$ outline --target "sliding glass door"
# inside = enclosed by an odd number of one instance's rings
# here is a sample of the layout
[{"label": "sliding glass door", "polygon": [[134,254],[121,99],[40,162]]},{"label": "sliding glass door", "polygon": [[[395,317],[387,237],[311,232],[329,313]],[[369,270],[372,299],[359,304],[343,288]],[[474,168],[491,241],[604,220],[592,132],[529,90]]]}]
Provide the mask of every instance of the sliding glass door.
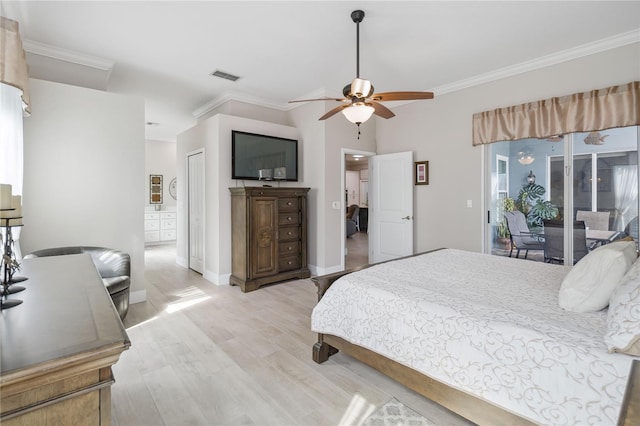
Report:
[{"label": "sliding glass door", "polygon": [[[554,229],[544,230],[544,220],[554,220],[561,231],[561,255],[548,256],[535,241],[521,242],[528,259],[573,264],[590,250],[619,238],[630,236],[638,243],[638,127],[628,127],[588,133],[578,133],[544,139],[529,139],[494,143],[488,146],[487,183],[491,190],[487,197],[487,251],[494,254],[515,256],[513,236],[507,242],[505,237],[511,233],[504,213],[511,210],[525,217],[530,236],[544,243],[546,234],[553,235]],[[547,240],[547,247],[553,245]]]}]

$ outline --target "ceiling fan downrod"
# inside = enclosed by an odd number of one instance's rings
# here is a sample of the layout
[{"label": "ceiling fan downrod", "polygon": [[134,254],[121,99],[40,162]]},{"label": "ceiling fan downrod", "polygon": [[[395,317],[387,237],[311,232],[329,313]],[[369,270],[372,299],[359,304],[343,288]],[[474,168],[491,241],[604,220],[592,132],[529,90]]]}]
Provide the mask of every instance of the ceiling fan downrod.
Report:
[{"label": "ceiling fan downrod", "polygon": [[351,13],[351,17],[354,23],[356,23],[356,78],[360,78],[359,65],[359,25],[362,21],[365,15],[364,11],[360,10],[356,10]]}]

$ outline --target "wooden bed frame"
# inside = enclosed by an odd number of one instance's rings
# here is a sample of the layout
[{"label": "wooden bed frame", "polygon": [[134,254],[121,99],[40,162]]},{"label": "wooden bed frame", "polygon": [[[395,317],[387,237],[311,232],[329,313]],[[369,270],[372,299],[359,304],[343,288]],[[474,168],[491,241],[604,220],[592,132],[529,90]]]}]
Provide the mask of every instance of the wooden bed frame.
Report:
[{"label": "wooden bed frame", "polygon": [[[425,397],[437,403],[479,425],[533,425],[532,421],[521,417],[480,398],[454,388],[375,352],[351,343],[339,337],[327,334],[318,333],[318,341],[314,344],[312,354],[314,361],[320,364],[327,360],[332,355],[340,351],[368,365]],[[632,366],[618,423],[619,426],[636,426],[640,424],[640,360],[634,360]],[[360,267],[340,272],[312,278],[316,286],[319,301],[334,282],[344,275],[367,268],[373,265],[365,265]]]}]

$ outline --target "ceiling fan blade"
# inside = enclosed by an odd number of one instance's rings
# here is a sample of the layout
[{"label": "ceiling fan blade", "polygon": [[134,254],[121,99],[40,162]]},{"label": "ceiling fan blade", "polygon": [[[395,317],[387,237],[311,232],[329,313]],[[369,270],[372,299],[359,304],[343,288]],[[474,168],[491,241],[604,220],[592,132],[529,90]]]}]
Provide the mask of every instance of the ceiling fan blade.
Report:
[{"label": "ceiling fan blade", "polygon": [[394,117],[395,115],[391,110],[381,104],[377,102],[366,103],[369,105],[373,107],[374,109],[374,114],[383,118],[388,119]]},{"label": "ceiling fan blade", "polygon": [[292,100],[287,102],[290,103],[303,102],[316,101],[340,101],[338,102],[346,101],[346,99],[342,98],[332,98],[327,97],[323,98],[308,99],[296,100]]},{"label": "ceiling fan blade", "polygon": [[331,117],[344,109],[351,106],[351,104],[344,104],[332,109],[325,114],[321,117],[320,116],[319,120],[324,120]]},{"label": "ceiling fan blade", "polygon": [[371,96],[370,99],[376,101],[389,101],[412,100],[433,99],[434,96],[432,92],[405,91],[406,92],[396,92],[376,93]]}]

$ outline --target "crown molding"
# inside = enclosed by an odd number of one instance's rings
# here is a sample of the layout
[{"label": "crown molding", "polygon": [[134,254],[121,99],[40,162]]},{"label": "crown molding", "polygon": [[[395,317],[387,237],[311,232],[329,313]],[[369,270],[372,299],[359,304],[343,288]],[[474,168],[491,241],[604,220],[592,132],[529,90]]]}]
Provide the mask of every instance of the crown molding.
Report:
[{"label": "crown molding", "polygon": [[221,95],[204,104],[192,112],[192,114],[196,119],[200,118],[220,106],[229,101],[236,101],[278,110],[283,111],[287,111],[289,108],[289,104],[283,104],[237,92],[226,92]]},{"label": "crown molding", "polygon": [[105,71],[110,74],[115,64],[114,61],[73,51],[26,39],[22,41],[25,52],[54,59],[81,65],[103,71]]},{"label": "crown molding", "polygon": [[536,70],[605,51],[631,44],[640,42],[640,29],[638,29],[582,45],[511,66],[499,69],[483,74],[466,79],[436,87],[430,90],[436,95],[440,95],[464,89],[524,73]]}]

